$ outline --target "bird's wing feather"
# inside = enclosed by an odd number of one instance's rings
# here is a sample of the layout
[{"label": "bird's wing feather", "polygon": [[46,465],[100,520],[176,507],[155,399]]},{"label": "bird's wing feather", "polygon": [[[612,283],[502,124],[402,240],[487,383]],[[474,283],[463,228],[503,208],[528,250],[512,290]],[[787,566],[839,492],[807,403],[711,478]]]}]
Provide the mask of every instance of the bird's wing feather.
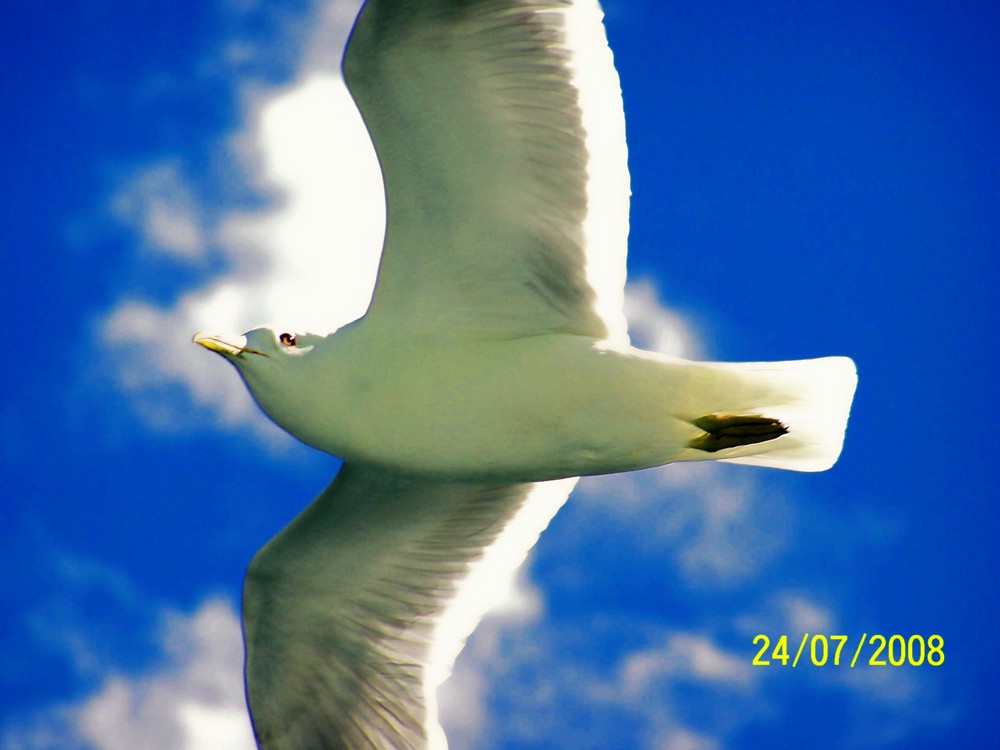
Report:
[{"label": "bird's wing feather", "polygon": [[390,317],[394,326],[413,326],[492,339],[562,331],[623,340],[626,334],[621,308],[625,274],[629,187],[621,93],[596,0],[368,0],[355,25],[344,60],[345,79],[372,137],[383,173],[387,202],[387,234],[369,319]]},{"label": "bird's wing feather", "polygon": [[501,485],[429,482],[357,465],[345,465],[329,488],[255,556],[248,570],[244,591],[244,632],[247,650],[246,683],[256,736],[262,750],[328,750],[332,748],[420,748],[438,734],[434,690],[487,605],[482,594],[497,594],[482,573],[514,570],[568,495],[575,479],[531,485]]}]

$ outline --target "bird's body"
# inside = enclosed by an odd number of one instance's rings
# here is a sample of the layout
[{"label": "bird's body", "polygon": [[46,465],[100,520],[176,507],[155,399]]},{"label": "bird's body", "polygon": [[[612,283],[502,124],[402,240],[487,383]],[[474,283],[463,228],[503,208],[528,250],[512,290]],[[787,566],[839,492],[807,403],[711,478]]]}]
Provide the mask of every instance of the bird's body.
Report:
[{"label": "bird's body", "polygon": [[361,321],[326,339],[303,357],[291,378],[301,379],[304,387],[282,392],[268,388],[268,361],[244,377],[259,403],[278,424],[306,443],[349,461],[356,461],[422,477],[488,481],[537,481],[647,467],[673,461],[699,429],[682,422],[677,395],[683,391],[684,368],[652,355],[617,352],[586,336],[553,334],[495,341],[397,336]]},{"label": "bird's body", "polygon": [[[527,482],[641,469],[676,461],[710,458],[688,444],[705,432],[693,423],[710,412],[754,414],[781,407],[786,394],[774,391],[773,363],[767,366],[768,376],[754,378],[752,364],[733,371],[732,366],[691,362],[578,335],[561,333],[500,340],[403,335],[363,319],[328,337],[316,338],[314,344],[284,351],[270,331],[252,332],[247,346],[266,355],[257,367],[240,370],[257,402],[274,421],[305,443],[345,459],[427,479]],[[761,445],[742,452],[731,451],[724,456],[760,455]],[[778,458],[793,447],[782,442]],[[850,368],[841,367],[842,374],[850,380]]]},{"label": "bird's body", "polygon": [[371,305],[365,317],[329,335],[253,330],[241,338],[198,334],[195,340],[234,363],[262,410],[298,439],[346,461],[333,484],[254,557],[243,590],[247,689],[258,743],[266,750],[401,749],[444,743],[435,721],[434,690],[488,602],[470,600],[484,588],[469,581],[486,570],[511,570],[520,563],[580,475],[626,471],[678,461],[717,459],[812,471],[832,466],[840,451],[856,380],[853,362],[842,357],[792,362],[730,364],[689,362],[631,348],[621,315],[629,193],[620,91],[595,0],[368,0],[357,21],[344,59],[345,76],[378,152],[387,198],[386,241]]}]

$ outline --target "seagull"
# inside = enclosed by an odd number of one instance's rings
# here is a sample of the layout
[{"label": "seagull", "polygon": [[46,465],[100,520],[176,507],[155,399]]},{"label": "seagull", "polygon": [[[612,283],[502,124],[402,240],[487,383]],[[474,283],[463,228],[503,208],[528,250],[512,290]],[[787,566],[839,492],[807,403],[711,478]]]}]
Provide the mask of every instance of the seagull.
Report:
[{"label": "seagull", "polygon": [[367,0],[354,24],[343,62],[344,77],[374,144],[384,179],[387,217],[382,257],[370,306],[362,318],[329,334],[256,328],[239,337],[200,332],[193,339],[233,364],[261,410],[291,435],[344,461],[332,484],[251,559],[243,588],[245,680],[256,740],[262,750],[447,747],[438,719],[434,693],[497,589],[490,571],[507,575],[522,562],[579,477],[710,459],[806,471],[829,469],[840,453],[857,379],[854,363],[845,356],[774,363],[697,363],[631,348],[622,311],[630,193],[621,92],[597,0]]}]

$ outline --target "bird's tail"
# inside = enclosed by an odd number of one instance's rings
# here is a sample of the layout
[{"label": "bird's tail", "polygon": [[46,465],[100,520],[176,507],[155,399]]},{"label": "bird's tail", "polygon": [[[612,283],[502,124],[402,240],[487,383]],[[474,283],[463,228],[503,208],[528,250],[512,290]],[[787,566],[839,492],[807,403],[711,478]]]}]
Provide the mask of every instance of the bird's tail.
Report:
[{"label": "bird's tail", "polygon": [[[847,357],[828,357],[817,359],[780,362],[736,363],[697,363],[703,394],[713,390],[711,414],[692,414],[689,422],[703,432],[691,441],[679,460],[719,459],[732,462],[801,471],[822,471],[831,467],[840,455],[857,380],[855,363]],[[767,433],[767,422],[778,427]]]}]

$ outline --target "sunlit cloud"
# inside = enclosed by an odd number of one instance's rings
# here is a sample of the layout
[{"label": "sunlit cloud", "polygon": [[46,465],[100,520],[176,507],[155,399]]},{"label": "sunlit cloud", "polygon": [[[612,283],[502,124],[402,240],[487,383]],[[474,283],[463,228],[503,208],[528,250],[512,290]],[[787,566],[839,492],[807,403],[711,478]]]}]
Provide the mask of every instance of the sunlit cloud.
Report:
[{"label": "sunlit cloud", "polygon": [[682,358],[697,360],[705,357],[704,348],[691,321],[678,312],[665,307],[659,299],[655,284],[649,278],[632,281],[627,287],[624,302],[624,312],[628,322],[629,334],[634,346]]},{"label": "sunlit cloud", "polygon": [[625,695],[638,695],[648,691],[651,684],[665,680],[686,679],[741,688],[748,687],[752,682],[752,668],[741,655],[725,651],[704,636],[685,633],[671,633],[662,645],[629,654],[622,664],[620,678]]},{"label": "sunlit cloud", "polygon": [[488,720],[489,708],[488,701],[489,685],[483,667],[501,652],[500,639],[503,635],[529,626],[544,616],[543,594],[529,579],[526,566],[522,566],[511,579],[500,599],[478,624],[472,640],[454,666],[451,675],[438,690],[439,721],[446,731],[450,748],[474,747]]},{"label": "sunlit cloud", "polygon": [[646,553],[670,557],[671,567],[687,585],[712,588],[727,588],[754,579],[777,559],[785,548],[790,533],[788,503],[781,493],[767,484],[760,476],[743,469],[707,463],[678,464],[627,474],[583,478],[574,501],[581,506],[573,520],[583,534],[590,525],[600,524],[607,533],[641,529],[630,544]]},{"label": "sunlit cloud", "polygon": [[42,750],[85,747],[94,750],[252,750],[256,747],[243,697],[242,670],[242,640],[238,616],[227,601],[211,599],[190,615],[166,613],[159,642],[161,665],[138,677],[116,673],[107,675],[96,692],[79,703],[50,708],[24,724],[9,728],[2,737],[3,750]]},{"label": "sunlit cloud", "polygon": [[180,260],[192,260],[205,254],[207,243],[203,223],[195,198],[175,162],[168,161],[151,165],[135,173],[111,199],[111,211],[121,222],[135,229],[138,236],[154,250],[167,253]]},{"label": "sunlit cloud", "polygon": [[[202,412],[197,424],[210,415],[221,424],[259,423],[255,408],[224,365],[190,343],[195,330],[239,333],[263,323],[298,331],[330,332],[363,314],[371,297],[384,228],[384,198],[376,158],[360,117],[340,77],[324,56],[310,53],[292,84],[265,91],[247,81],[234,81],[233,89],[247,88],[242,124],[225,142],[233,160],[232,173],[223,179],[247,179],[264,201],[261,207],[225,206],[186,179],[176,161],[164,160],[137,169],[110,198],[110,213],[136,232],[140,249],[152,248],[186,262],[212,252],[224,269],[183,292],[170,304],[153,303],[136,291],[125,294],[99,326],[99,336],[108,351],[112,376],[151,427],[171,430],[187,424],[192,402]],[[330,6],[311,36],[316,39],[345,38],[351,21],[340,5]],[[209,204],[211,211],[198,210],[199,201]]]}]

